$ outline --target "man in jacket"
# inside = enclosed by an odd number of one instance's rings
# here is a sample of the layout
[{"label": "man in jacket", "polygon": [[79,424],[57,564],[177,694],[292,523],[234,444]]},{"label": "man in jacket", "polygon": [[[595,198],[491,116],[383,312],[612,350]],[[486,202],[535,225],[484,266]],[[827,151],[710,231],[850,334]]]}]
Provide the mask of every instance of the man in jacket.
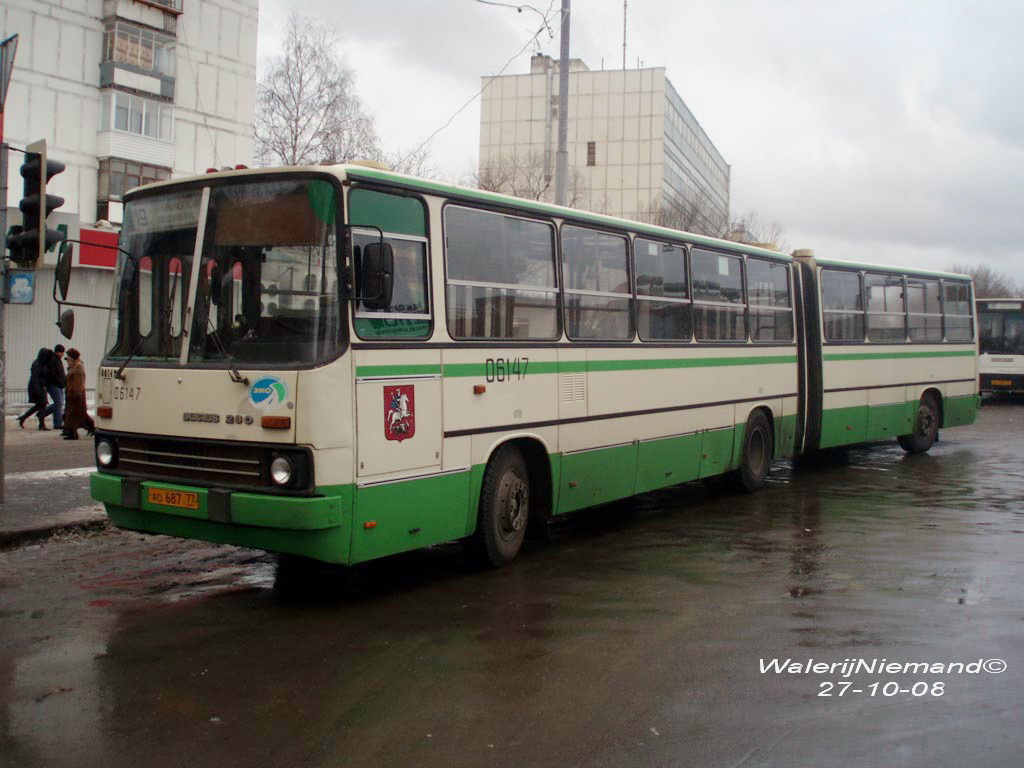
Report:
[{"label": "man in jacket", "polygon": [[65,347],[61,344],[57,344],[53,351],[53,356],[49,357],[46,375],[46,383],[45,387],[51,401],[43,414],[43,419],[48,414],[53,414],[53,428],[60,431],[63,426],[64,404],[64,398],[66,383],[66,375],[63,362]]}]

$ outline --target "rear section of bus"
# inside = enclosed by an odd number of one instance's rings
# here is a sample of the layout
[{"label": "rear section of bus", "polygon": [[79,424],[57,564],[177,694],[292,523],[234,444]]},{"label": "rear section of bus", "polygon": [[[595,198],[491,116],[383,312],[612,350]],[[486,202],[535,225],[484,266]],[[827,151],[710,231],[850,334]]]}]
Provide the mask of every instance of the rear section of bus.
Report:
[{"label": "rear section of bus", "polygon": [[801,266],[803,317],[807,379],[805,452],[898,438],[904,448],[916,452],[929,449],[940,428],[973,423],[979,406],[976,328],[972,297],[972,284],[968,276],[814,257],[812,252],[801,252],[797,259]]}]

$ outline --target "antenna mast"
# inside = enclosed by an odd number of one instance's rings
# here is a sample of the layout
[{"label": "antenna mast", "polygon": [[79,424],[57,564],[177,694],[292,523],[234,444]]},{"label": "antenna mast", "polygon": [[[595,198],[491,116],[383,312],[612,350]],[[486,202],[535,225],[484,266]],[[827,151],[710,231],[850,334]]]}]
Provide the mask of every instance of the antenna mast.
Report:
[{"label": "antenna mast", "polygon": [[626,70],[626,57],[627,39],[626,35],[627,29],[627,14],[628,0],[624,0],[623,23],[623,70]]}]

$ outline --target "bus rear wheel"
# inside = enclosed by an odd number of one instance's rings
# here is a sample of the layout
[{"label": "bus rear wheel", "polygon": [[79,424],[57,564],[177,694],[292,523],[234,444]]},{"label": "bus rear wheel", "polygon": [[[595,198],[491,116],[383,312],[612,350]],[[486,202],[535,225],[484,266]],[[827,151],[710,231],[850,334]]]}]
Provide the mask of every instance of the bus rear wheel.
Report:
[{"label": "bus rear wheel", "polygon": [[493,456],[484,474],[478,517],[477,529],[474,539],[475,548],[485,563],[493,567],[499,567],[513,559],[521,549],[529,522],[530,494],[529,471],[520,451],[513,446],[504,446]]},{"label": "bus rear wheel", "polygon": [[740,489],[747,492],[753,492],[763,487],[768,476],[773,456],[773,442],[771,426],[767,417],[762,410],[755,410],[748,418],[744,434],[740,468],[735,476]]},{"label": "bus rear wheel", "polygon": [[898,437],[899,444],[907,452],[913,454],[926,453],[938,439],[939,412],[935,397],[931,394],[926,394],[921,399],[916,414],[912,433]]}]

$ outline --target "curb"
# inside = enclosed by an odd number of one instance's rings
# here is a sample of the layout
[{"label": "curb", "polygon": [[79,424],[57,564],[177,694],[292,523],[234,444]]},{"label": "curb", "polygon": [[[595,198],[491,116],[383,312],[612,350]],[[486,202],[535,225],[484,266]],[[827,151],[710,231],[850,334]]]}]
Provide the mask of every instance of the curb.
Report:
[{"label": "curb", "polygon": [[0,551],[16,549],[27,544],[47,539],[59,534],[70,533],[83,533],[100,531],[108,527],[109,521],[105,514],[100,517],[87,518],[82,520],[34,527],[16,530],[0,531]]}]

